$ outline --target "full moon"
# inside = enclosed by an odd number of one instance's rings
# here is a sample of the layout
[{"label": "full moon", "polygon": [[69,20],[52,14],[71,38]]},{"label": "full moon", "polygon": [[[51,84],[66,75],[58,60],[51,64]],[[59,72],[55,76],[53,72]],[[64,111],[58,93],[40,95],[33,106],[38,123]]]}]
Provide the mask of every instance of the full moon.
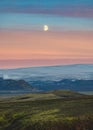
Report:
[{"label": "full moon", "polygon": [[43,27],[44,31],[48,31],[49,30],[48,25],[44,25],[44,29]]}]

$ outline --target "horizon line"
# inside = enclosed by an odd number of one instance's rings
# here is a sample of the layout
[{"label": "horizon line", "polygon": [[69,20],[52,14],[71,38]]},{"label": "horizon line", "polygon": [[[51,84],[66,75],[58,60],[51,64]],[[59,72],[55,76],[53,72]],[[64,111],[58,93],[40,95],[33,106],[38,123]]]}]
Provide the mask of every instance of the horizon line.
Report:
[{"label": "horizon line", "polygon": [[62,66],[66,66],[79,65],[93,65],[93,63],[78,63],[74,64],[76,63],[72,64],[74,63],[70,63],[68,64],[63,64],[49,65],[42,65],[36,66],[38,65],[34,66],[22,67],[18,67],[4,68],[0,68],[0,70],[7,70],[18,69],[22,69],[31,68],[35,68],[48,67],[55,67]]}]

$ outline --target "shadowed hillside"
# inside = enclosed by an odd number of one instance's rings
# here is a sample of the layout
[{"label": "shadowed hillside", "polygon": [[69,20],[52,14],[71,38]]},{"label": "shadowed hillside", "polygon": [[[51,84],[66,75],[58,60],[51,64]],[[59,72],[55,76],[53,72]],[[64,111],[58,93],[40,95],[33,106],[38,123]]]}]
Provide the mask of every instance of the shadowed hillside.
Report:
[{"label": "shadowed hillside", "polygon": [[27,82],[23,80],[19,80],[7,79],[0,78],[0,90],[3,91],[10,91],[8,90],[12,91],[16,91],[21,90],[21,91],[26,90],[31,90],[32,89],[31,85]]}]

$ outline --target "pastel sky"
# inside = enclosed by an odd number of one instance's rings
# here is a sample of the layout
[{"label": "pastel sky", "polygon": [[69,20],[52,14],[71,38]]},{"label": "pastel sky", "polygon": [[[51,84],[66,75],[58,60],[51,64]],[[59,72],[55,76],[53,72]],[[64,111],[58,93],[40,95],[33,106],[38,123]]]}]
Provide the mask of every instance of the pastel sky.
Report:
[{"label": "pastel sky", "polygon": [[[26,67],[34,66],[49,65],[75,64],[88,63],[93,63],[93,0],[4,0],[0,1],[0,68]],[[45,24],[46,25],[48,26],[49,30],[45,32],[43,29]]]}]

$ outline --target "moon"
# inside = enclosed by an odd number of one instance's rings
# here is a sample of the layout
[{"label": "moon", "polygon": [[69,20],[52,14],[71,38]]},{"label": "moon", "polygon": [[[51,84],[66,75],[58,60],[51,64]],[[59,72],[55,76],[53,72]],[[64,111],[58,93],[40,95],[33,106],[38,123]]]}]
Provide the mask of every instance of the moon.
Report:
[{"label": "moon", "polygon": [[49,29],[48,25],[44,25],[43,29],[44,31],[48,31]]}]

